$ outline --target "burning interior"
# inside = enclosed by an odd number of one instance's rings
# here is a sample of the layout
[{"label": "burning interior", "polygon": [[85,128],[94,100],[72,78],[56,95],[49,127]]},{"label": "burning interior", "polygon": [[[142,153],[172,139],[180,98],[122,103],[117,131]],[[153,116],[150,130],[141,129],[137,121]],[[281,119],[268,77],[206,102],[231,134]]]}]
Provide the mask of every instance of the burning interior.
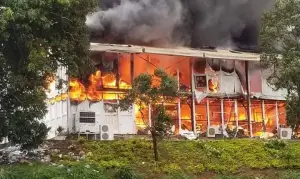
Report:
[{"label": "burning interior", "polygon": [[[231,129],[236,128],[243,129],[247,135],[259,136],[262,132],[273,132],[276,127],[286,124],[286,119],[285,104],[282,97],[285,96],[279,92],[277,96],[275,94],[267,84],[264,76],[265,72],[261,68],[257,68],[256,61],[249,62],[248,71],[246,67],[246,62],[247,58],[240,60],[240,56],[232,57],[226,56],[222,57],[212,55],[215,53],[207,53],[212,57],[198,57],[194,54],[189,53],[191,56],[180,55],[173,52],[164,53],[162,50],[156,54],[143,49],[139,53],[130,51],[135,47],[130,47],[125,52],[120,46],[121,50],[101,50],[92,52],[92,59],[97,71],[89,76],[88,82],[84,83],[82,79],[76,79],[72,78],[68,79],[69,83],[69,88],[67,93],[62,93],[50,99],[52,105],[60,101],[69,100],[68,106],[66,110],[68,114],[66,125],[71,129],[76,128],[74,122],[73,113],[82,110],[93,110],[99,113],[105,113],[100,117],[106,120],[112,120],[117,129],[115,130],[117,134],[131,133],[133,134],[146,132],[145,129],[146,126],[139,111],[139,106],[134,105],[134,110],[129,113],[111,110],[108,106],[112,104],[116,104],[122,97],[125,91],[130,89],[134,78],[143,73],[148,73],[153,74],[155,69],[159,68],[163,69],[178,80],[178,88],[187,91],[190,97],[187,99],[180,99],[166,105],[167,110],[174,120],[173,133],[178,134],[185,130],[196,131],[199,133],[206,133],[209,127],[214,126],[226,126]],[[247,102],[247,74],[250,76],[248,80],[251,98],[250,103],[250,111]],[[149,113],[149,107],[144,107],[145,120],[148,121],[152,118]],[[134,123],[134,127],[126,127],[129,123]],[[96,107],[90,107],[102,103]]]}]

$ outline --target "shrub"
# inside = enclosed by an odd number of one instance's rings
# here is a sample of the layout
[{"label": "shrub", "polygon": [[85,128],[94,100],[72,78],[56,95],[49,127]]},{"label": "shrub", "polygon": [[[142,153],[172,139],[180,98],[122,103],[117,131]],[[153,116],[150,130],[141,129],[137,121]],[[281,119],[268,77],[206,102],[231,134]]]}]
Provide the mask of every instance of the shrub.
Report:
[{"label": "shrub", "polygon": [[133,169],[128,167],[121,167],[123,168],[119,168],[116,173],[114,177],[117,179],[138,179],[141,177],[136,173],[135,173]]},{"label": "shrub", "polygon": [[84,137],[81,137],[81,135],[78,139],[78,143],[82,145],[83,144],[88,140]]},{"label": "shrub", "polygon": [[284,148],[288,145],[287,144],[286,142],[281,140],[273,139],[274,140],[270,140],[265,143],[264,146],[270,149],[271,149],[279,150]]},{"label": "shrub", "polygon": [[57,131],[60,135],[63,131],[65,129],[61,126],[60,125],[57,129]]}]

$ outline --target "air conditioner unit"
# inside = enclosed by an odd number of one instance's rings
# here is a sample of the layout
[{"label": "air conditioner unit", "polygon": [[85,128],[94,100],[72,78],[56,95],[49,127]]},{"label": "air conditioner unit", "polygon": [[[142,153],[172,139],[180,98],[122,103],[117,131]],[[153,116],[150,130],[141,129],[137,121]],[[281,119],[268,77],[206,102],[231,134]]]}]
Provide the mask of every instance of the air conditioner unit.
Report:
[{"label": "air conditioner unit", "polygon": [[279,138],[282,139],[287,139],[287,140],[292,138],[292,129],[290,128],[279,128],[278,133],[279,131]]},{"label": "air conditioner unit", "polygon": [[103,140],[114,140],[114,132],[113,125],[105,124],[101,125],[100,126],[100,139]]},{"label": "air conditioner unit", "polygon": [[207,133],[207,137],[210,138],[215,138],[216,134],[222,134],[222,132],[221,132],[219,127],[217,126],[212,126],[208,128]]},{"label": "air conditioner unit", "polygon": [[99,133],[99,130],[96,124],[96,113],[94,112],[86,111],[82,111],[77,113],[77,118],[76,122],[77,126],[76,127],[78,132],[81,133]]}]

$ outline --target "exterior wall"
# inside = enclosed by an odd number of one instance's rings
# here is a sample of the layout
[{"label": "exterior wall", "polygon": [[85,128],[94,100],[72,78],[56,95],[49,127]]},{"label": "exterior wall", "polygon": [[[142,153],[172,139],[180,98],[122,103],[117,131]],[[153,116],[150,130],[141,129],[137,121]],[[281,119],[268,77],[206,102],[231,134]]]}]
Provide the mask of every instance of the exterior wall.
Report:
[{"label": "exterior wall", "polygon": [[[119,62],[120,77],[128,84],[132,78],[146,72],[153,73],[155,68],[162,68],[178,79],[180,88],[193,92],[200,92],[202,95],[199,101],[194,98],[188,101],[180,101],[167,105],[168,111],[174,120],[175,132],[179,133],[184,129],[205,132],[209,126],[216,126],[227,125],[231,127],[238,126],[248,130],[249,124],[247,117],[246,93],[245,68],[245,63],[240,61],[177,57],[158,55],[136,54],[132,55],[128,54],[123,54],[118,57]],[[114,124],[114,129],[116,134],[135,134],[137,130],[141,130],[146,127],[141,119],[136,105],[132,111],[123,112],[119,110],[114,112],[108,112],[105,107],[105,103],[116,102],[118,98],[114,98],[109,100],[104,100],[97,102],[84,101],[80,103],[74,103],[68,99],[55,101],[54,103],[49,103],[49,111],[44,120],[46,124],[52,128],[49,134],[49,138],[57,135],[56,130],[60,125],[70,132],[78,132],[78,121],[76,118],[76,114],[81,111],[92,111],[96,112],[97,119],[101,122],[110,122]],[[281,124],[285,124],[285,111],[283,99],[286,93],[283,91],[274,91],[266,82],[268,71],[257,68],[258,63],[250,62],[250,83],[251,95],[260,99],[256,100],[252,99],[251,118],[251,124],[253,128],[253,134],[258,135],[265,127],[267,132],[270,132]],[[49,95],[50,100],[66,92],[67,86],[62,90],[58,90],[54,89]],[[59,69],[57,75],[66,80],[65,69]],[[211,91],[209,83],[213,81],[218,83],[216,91]],[[202,86],[197,83],[197,76],[204,77],[205,85]],[[150,118],[149,109],[145,109],[145,112],[148,123]],[[130,67],[130,70],[124,71],[123,66]],[[104,95],[101,99],[105,99]]]},{"label": "exterior wall", "polygon": [[62,89],[58,89],[56,88],[59,79],[66,81],[68,80],[68,78],[66,74],[66,68],[60,67],[57,72],[56,74],[56,78],[54,82],[50,84],[50,88],[47,94],[48,111],[43,120],[43,121],[47,126],[51,128],[48,134],[47,138],[50,139],[58,135],[57,129],[58,127],[62,127],[64,129],[63,133],[68,131],[68,115],[69,101],[67,98],[68,85],[66,84],[63,85]]},{"label": "exterior wall", "polygon": [[107,102],[101,101],[99,102],[91,103],[87,100],[78,104],[73,104],[70,106],[69,125],[70,132],[75,132],[75,133],[79,132],[80,124],[79,125],[79,120],[77,117],[79,112],[96,112],[96,127],[102,124],[112,124],[114,127],[114,133],[117,134],[134,134],[136,133],[135,126],[135,119],[134,110],[126,111],[126,112],[118,110],[116,111],[109,111],[105,110],[105,105],[114,104],[116,103],[112,102],[113,101]]},{"label": "exterior wall", "polygon": [[68,129],[68,103],[67,105],[68,101],[66,100],[62,101],[60,101],[53,103],[49,103],[48,106],[48,112],[44,118],[44,122],[48,127],[52,127],[51,128],[48,134],[48,139],[54,138],[58,133],[57,131],[58,127],[62,127],[66,132]]}]

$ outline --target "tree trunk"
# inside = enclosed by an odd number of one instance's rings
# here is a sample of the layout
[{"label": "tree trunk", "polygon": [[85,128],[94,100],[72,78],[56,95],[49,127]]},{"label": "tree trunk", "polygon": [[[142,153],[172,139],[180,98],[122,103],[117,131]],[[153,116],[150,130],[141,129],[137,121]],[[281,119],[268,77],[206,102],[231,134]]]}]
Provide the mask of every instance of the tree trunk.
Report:
[{"label": "tree trunk", "polygon": [[153,145],[154,155],[155,161],[158,161],[158,152],[157,139],[156,132],[155,131],[151,131]]}]

